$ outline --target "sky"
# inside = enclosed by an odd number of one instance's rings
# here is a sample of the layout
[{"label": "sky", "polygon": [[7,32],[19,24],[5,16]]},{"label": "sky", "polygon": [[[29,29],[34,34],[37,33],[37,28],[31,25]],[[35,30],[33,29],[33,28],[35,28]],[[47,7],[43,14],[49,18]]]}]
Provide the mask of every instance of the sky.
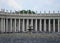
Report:
[{"label": "sky", "polygon": [[46,11],[47,13],[50,9],[51,13],[53,11],[57,12],[59,10],[60,12],[60,0],[0,0],[0,9],[13,10],[11,11],[20,10],[30,10],[40,12],[41,11],[42,12]]}]

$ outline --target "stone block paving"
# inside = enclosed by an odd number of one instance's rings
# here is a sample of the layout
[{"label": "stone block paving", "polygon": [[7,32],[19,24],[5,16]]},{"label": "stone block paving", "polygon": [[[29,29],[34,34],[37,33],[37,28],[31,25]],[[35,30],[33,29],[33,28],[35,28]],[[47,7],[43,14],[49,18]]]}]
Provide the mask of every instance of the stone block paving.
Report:
[{"label": "stone block paving", "polygon": [[60,38],[55,39],[47,38],[30,38],[20,37],[22,38],[18,37],[17,38],[5,37],[0,37],[0,43],[60,43]]}]

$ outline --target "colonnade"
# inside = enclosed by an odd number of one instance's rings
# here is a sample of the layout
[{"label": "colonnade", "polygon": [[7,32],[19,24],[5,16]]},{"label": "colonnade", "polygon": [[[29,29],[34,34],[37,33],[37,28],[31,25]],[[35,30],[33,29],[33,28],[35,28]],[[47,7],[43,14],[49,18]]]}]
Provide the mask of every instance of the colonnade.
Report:
[{"label": "colonnade", "polygon": [[21,18],[18,19],[14,18],[16,19],[12,18],[0,18],[0,32],[24,32],[28,31],[30,25],[31,26],[32,26],[33,31],[38,32],[36,31],[45,32],[60,32],[60,19],[19,19]]}]

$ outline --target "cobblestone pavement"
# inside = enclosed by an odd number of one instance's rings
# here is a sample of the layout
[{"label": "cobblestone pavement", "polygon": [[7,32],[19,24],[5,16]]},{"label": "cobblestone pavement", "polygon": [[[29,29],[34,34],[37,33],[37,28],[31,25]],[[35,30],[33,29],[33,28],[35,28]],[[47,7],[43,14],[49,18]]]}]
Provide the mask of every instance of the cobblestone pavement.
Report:
[{"label": "cobblestone pavement", "polygon": [[[12,37],[9,35],[1,35],[0,33],[0,43],[60,43],[60,37],[58,38],[54,37],[56,38],[49,38],[51,37],[47,38],[41,37],[43,38],[39,37],[22,37],[18,36],[16,37],[12,36]],[[16,35],[16,34],[15,33],[15,35]],[[21,35],[21,34],[20,33],[20,35]],[[53,36],[53,35],[52,34],[52,36]]]}]

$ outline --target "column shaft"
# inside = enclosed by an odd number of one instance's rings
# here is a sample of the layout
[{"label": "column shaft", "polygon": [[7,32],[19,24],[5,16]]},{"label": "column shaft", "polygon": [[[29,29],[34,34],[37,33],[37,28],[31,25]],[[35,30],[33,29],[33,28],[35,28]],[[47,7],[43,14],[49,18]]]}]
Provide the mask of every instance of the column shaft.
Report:
[{"label": "column shaft", "polygon": [[15,33],[16,31],[16,18],[15,20]]},{"label": "column shaft", "polygon": [[4,19],[4,33],[5,31],[5,17]]},{"label": "column shaft", "polygon": [[49,32],[51,32],[51,27],[50,18],[49,21]]},{"label": "column shaft", "polygon": [[6,32],[9,32],[8,25],[8,18],[6,18]]},{"label": "column shaft", "polygon": [[1,18],[1,32],[3,32],[3,18]]},{"label": "column shaft", "polygon": [[27,32],[29,28],[29,19],[27,19]]},{"label": "column shaft", "polygon": [[53,19],[53,32],[55,32],[55,19]]},{"label": "column shaft", "polygon": [[22,29],[23,33],[25,31],[24,28],[25,28],[24,23],[24,18],[23,20],[23,24]]},{"label": "column shaft", "polygon": [[12,23],[12,19],[10,19],[11,26],[10,24],[11,28],[10,30],[11,30],[10,32],[12,32]]},{"label": "column shaft", "polygon": [[31,29],[33,29],[33,19],[31,19]]},{"label": "column shaft", "polygon": [[35,25],[35,31],[37,31],[37,20],[36,18]]},{"label": "column shaft", "polygon": [[59,18],[58,21],[58,32],[60,32],[59,25]]},{"label": "column shaft", "polygon": [[44,30],[46,33],[46,19],[44,19]]},{"label": "column shaft", "polygon": [[40,31],[42,31],[42,22],[40,18]]},{"label": "column shaft", "polygon": [[20,31],[20,18],[19,20],[19,33]]}]

